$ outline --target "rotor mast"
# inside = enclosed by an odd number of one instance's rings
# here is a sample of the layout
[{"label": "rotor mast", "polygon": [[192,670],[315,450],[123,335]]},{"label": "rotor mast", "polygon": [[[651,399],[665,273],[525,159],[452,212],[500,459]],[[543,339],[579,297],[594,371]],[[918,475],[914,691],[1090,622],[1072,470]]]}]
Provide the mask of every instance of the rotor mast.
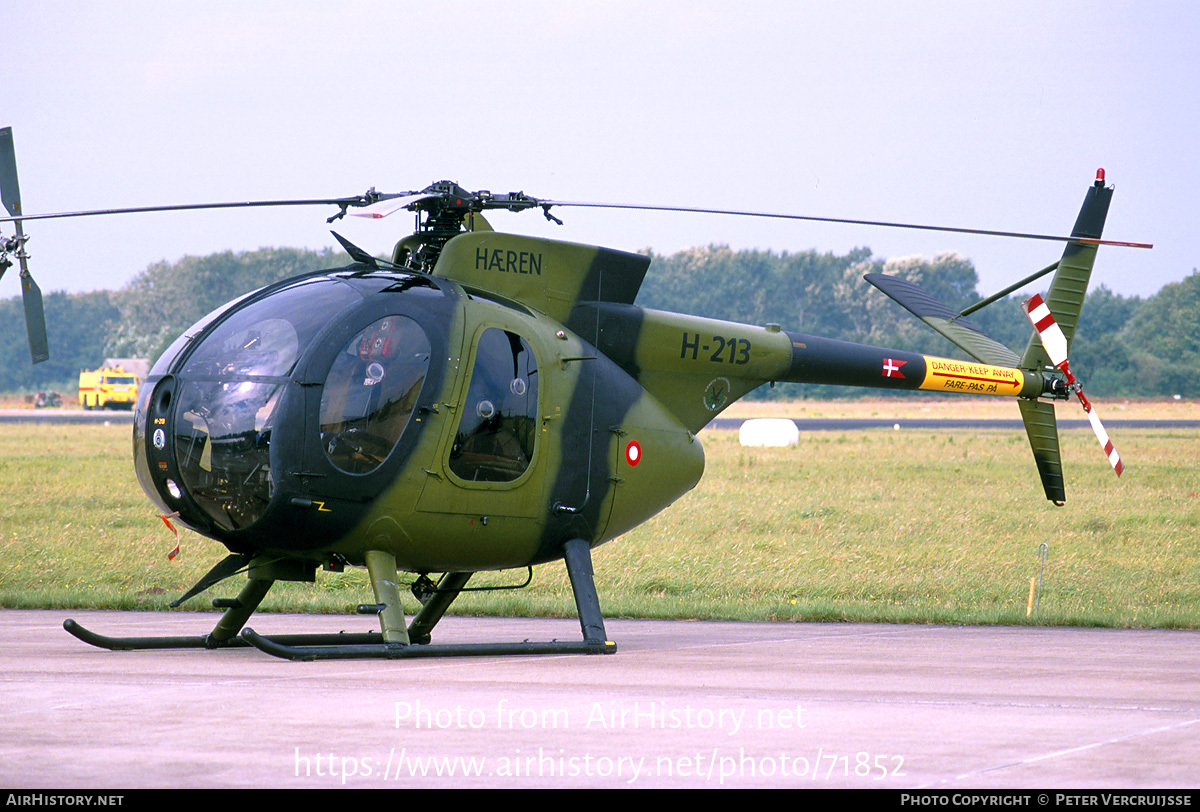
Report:
[{"label": "rotor mast", "polygon": [[441,180],[418,192],[380,195],[371,190],[366,197],[375,196],[375,201],[352,212],[342,211],[357,217],[379,219],[403,208],[416,213],[416,224],[414,234],[402,242],[397,253],[406,255],[395,258],[414,270],[429,272],[436,263],[446,243],[464,230],[464,224],[470,216],[488,210],[501,209],[516,212],[542,205],[548,219],[562,223],[548,213],[549,206],[522,192],[495,194],[487,190],[472,192],[449,180]]}]

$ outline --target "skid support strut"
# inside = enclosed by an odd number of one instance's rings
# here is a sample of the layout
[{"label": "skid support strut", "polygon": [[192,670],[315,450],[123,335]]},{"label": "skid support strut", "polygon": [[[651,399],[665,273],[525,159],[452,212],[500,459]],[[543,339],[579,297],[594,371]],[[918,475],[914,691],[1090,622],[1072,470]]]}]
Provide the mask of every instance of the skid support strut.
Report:
[{"label": "skid support strut", "polygon": [[594,575],[588,543],[582,539],[573,539],[564,546],[565,559],[572,588],[583,635],[585,641],[602,642],[607,639],[597,593],[594,582]]},{"label": "skid support strut", "polygon": [[447,572],[439,580],[436,589],[409,625],[408,631],[410,642],[418,644],[429,644],[431,631],[466,584],[473,572]]},{"label": "skid support strut", "polygon": [[397,585],[397,571],[394,556],[383,551],[373,550],[366,553],[366,564],[376,598],[384,643],[409,645],[409,637],[405,622],[405,617]]},{"label": "skid support strut", "polygon": [[236,637],[250,617],[257,608],[273,584],[275,580],[249,579],[235,600],[227,605],[225,611],[209,636],[212,645],[221,645]]}]

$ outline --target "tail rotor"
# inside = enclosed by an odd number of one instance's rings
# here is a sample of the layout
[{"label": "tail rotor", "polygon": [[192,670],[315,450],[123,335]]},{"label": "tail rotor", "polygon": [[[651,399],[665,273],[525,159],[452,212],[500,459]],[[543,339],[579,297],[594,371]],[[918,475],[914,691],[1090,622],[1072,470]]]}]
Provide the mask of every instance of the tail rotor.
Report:
[{"label": "tail rotor", "polygon": [[[49,359],[48,341],[41,290],[28,270],[27,260],[29,256],[25,249],[25,244],[29,237],[23,233],[22,219],[15,219],[15,236],[9,237],[0,236],[0,278],[13,265],[10,254],[19,262],[22,293],[31,359],[35,364]],[[13,140],[11,127],[0,129],[0,197],[10,216],[20,218],[22,214]]]},{"label": "tail rotor", "polygon": [[1123,470],[1123,464],[1095,410],[1083,392],[1082,386],[1069,367],[1067,339],[1052,313],[1040,295],[1035,295],[1023,303],[1023,308],[1038,334],[1040,341],[1052,364],[1064,374],[1068,389],[1077,396],[1087,415],[1092,428],[1116,474],[1120,476]]}]

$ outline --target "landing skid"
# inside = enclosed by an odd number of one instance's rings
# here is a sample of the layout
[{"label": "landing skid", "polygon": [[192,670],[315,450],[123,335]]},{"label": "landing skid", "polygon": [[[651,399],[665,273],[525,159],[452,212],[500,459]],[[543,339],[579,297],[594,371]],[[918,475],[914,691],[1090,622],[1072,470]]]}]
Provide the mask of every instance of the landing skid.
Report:
[{"label": "landing skid", "polygon": [[413,644],[393,643],[355,644],[350,641],[341,644],[337,641],[326,643],[291,643],[285,636],[267,638],[246,627],[240,635],[243,642],[273,656],[296,661],[310,661],[332,659],[395,659],[466,656],[565,654],[602,654],[615,653],[616,645],[613,641],[601,640],[463,644]]},{"label": "landing skid", "polygon": [[579,538],[563,546],[584,640],[568,641],[456,644],[430,644],[430,633],[473,573],[445,573],[437,584],[437,589],[407,627],[399,596],[394,558],[378,551],[368,552],[367,563],[377,603],[363,608],[379,615],[382,632],[280,635],[267,637],[243,627],[275,580],[252,577],[237,599],[221,604],[227,608],[211,634],[198,636],[112,637],[93,632],[70,618],[64,621],[64,629],[85,643],[111,650],[140,650],[198,648],[208,649],[253,647],[273,656],[296,661],[339,659],[395,659],[466,656],[566,654],[615,654],[616,643],[607,639],[594,582],[589,545]]},{"label": "landing skid", "polygon": [[[148,637],[112,637],[93,632],[72,619],[68,619],[63,622],[64,629],[80,640],[94,646],[111,650],[142,650],[165,649],[202,648],[208,649],[253,647],[252,643],[240,636],[225,640],[214,640],[211,635]],[[383,636],[376,632],[362,633],[341,633],[280,635],[272,639],[283,646],[339,646],[380,644]]]}]

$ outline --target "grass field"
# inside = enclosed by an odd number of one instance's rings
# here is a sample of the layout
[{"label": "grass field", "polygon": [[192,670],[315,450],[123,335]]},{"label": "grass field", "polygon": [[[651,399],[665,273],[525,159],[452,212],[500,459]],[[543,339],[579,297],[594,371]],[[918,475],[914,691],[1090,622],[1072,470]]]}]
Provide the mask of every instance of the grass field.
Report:
[{"label": "grass field", "polygon": [[[698,487],[657,518],[593,552],[602,608],[607,616],[699,618],[1200,627],[1200,431],[1113,429],[1127,469],[1116,479],[1088,430],[1062,432],[1068,504],[1058,509],[1044,499],[1023,432],[988,430],[951,433],[922,430],[805,433],[798,446],[784,449],[742,448],[735,432],[703,432],[708,470]],[[166,556],[175,543],[132,476],[128,426],[38,426],[0,424],[0,607],[164,608],[226,553],[222,545],[183,531],[182,555],[171,563]],[[915,399],[842,403],[740,404],[730,415],[918,417],[1015,416],[1011,402]],[[465,594],[454,607],[459,613],[574,615],[574,606],[564,567],[556,563],[538,568],[527,590]],[[262,610],[345,612],[372,599],[365,572],[319,573],[317,584],[277,584]],[[1099,403],[1105,418],[1198,418],[1191,403]],[[524,571],[479,575],[478,583],[512,584],[524,581]],[[1038,611],[1027,618],[1030,581],[1042,572]],[[215,588],[216,597],[236,594],[241,578]],[[198,596],[187,606],[207,610],[208,598]],[[1061,406],[1060,417],[1075,417],[1079,409]],[[1044,570],[1038,555],[1046,543]]]}]

